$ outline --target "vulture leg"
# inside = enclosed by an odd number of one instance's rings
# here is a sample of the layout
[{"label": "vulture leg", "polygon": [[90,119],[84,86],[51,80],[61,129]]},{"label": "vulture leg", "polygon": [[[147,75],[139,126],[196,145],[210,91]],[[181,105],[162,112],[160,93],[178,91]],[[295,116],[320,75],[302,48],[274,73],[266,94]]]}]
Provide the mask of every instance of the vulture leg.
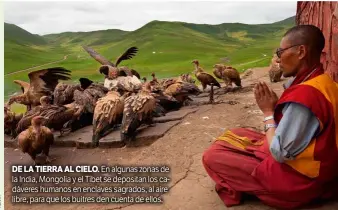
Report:
[{"label": "vulture leg", "polygon": [[202,84],[203,91],[204,93],[207,85],[203,83]]},{"label": "vulture leg", "polygon": [[43,152],[46,156],[46,163],[50,163],[57,158],[52,158],[52,160],[49,156],[49,146],[45,146],[47,147],[44,147]]},{"label": "vulture leg", "polygon": [[36,155],[34,152],[33,154],[29,154],[33,161],[34,161],[34,165],[38,165],[40,164],[36,162]]},{"label": "vulture leg", "polygon": [[214,102],[214,93],[213,88],[214,84],[211,84],[210,97],[209,103],[213,104]]}]

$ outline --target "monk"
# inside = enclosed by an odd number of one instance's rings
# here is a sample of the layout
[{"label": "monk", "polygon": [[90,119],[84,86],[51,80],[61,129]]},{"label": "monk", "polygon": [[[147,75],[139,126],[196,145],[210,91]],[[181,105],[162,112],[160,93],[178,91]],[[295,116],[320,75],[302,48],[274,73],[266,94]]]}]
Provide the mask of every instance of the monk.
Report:
[{"label": "monk", "polygon": [[265,134],[242,128],[228,130],[213,143],[204,153],[202,162],[208,174],[216,183],[216,191],[227,207],[240,204],[244,195],[254,195],[267,205],[278,208],[289,209],[302,207],[320,201],[331,199],[338,195],[338,84],[324,72],[320,59],[325,43],[325,39],[320,29],[312,25],[298,25],[288,30],[284,35],[276,52],[278,57],[277,61],[283,71],[283,77],[292,77],[284,86],[285,90],[279,99],[276,94],[263,81],[256,84],[254,88],[256,103],[264,114]]}]

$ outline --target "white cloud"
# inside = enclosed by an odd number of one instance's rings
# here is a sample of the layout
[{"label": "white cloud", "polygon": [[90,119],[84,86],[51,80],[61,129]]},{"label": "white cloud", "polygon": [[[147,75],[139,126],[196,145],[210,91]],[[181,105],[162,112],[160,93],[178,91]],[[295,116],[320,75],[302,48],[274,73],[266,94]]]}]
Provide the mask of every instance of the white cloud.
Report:
[{"label": "white cloud", "polygon": [[193,2],[189,1],[183,2],[174,1],[138,2],[88,1],[60,1],[56,2],[50,1],[4,1],[4,12],[5,22],[15,24],[34,34],[42,34],[58,33],[68,31],[89,31],[107,29],[119,29],[131,31],[141,27],[145,24],[153,20],[172,21],[180,21],[194,23],[216,24],[225,23],[238,22],[250,24],[269,23],[278,21],[287,18],[296,14],[296,2],[251,2],[220,2],[216,1],[200,2]]}]

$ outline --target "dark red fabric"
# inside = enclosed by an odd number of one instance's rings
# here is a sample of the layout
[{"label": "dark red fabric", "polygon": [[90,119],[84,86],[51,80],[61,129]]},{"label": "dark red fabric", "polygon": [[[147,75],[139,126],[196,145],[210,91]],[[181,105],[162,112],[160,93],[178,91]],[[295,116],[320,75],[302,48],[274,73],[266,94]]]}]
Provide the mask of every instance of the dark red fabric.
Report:
[{"label": "dark red fabric", "polygon": [[[315,149],[314,159],[321,162],[320,174],[316,181],[327,182],[338,177],[338,170],[336,167],[338,160],[338,155],[336,143],[336,135],[334,113],[334,109],[333,105],[324,95],[324,94],[314,87],[309,85],[296,85],[298,86],[293,86],[285,90],[279,100],[276,106],[275,115],[275,119],[277,123],[279,123],[282,109],[285,103],[291,102],[301,104],[311,110],[314,115],[319,119],[322,124],[324,129],[320,133],[317,137]],[[332,88],[328,86],[327,88]]]},{"label": "dark red fabric", "polygon": [[[245,150],[237,148],[224,141],[216,141],[204,152],[202,160],[205,169],[209,175],[216,183],[216,192],[227,207],[237,205],[241,203],[244,194],[249,194],[254,195],[267,205],[284,209],[290,209],[299,207],[308,204],[315,199],[320,197],[328,199],[337,195],[338,187],[338,182],[334,182],[329,185],[331,191],[323,192],[318,191],[315,186],[311,188],[307,184],[311,185],[311,180],[303,175],[296,173],[292,168],[285,164],[278,164],[286,174],[275,174],[274,167],[270,167],[271,165],[270,160],[275,162],[269,152],[266,140],[264,134],[247,129],[241,128],[232,130],[235,134],[245,136],[254,141],[260,140],[265,142],[264,146],[257,147],[253,146]],[[258,167],[265,167],[271,177],[268,181],[264,180],[266,174],[262,176],[256,171]],[[290,181],[287,179],[291,179],[294,186],[290,185]],[[294,175],[291,177],[287,176],[290,173]]]},{"label": "dark red fabric", "polygon": [[[283,95],[292,89],[297,85],[303,82],[307,81],[316,77],[324,73],[324,70],[322,64],[319,64],[314,67],[316,68],[308,69],[303,71],[298,75],[296,77],[292,83],[287,90],[289,90],[288,91],[284,91],[281,97],[282,99]],[[282,117],[282,110],[284,106],[285,102],[283,102],[280,100],[279,100],[275,108],[274,119],[275,119],[277,124],[278,124]],[[306,78],[312,71],[313,70],[315,71],[307,78]]]},{"label": "dark red fabric", "polygon": [[[295,84],[284,91],[276,106],[275,113],[275,119],[278,124],[282,116],[282,109],[285,103],[292,102],[301,104],[309,108],[320,120],[323,123],[324,129],[317,138],[314,157],[316,161],[321,161],[321,165],[318,178],[312,179],[301,174],[288,165],[279,163],[271,156],[269,156],[260,163],[252,174],[255,177],[260,179],[260,183],[268,190],[272,193],[278,194],[281,200],[293,200],[295,204],[299,203],[306,204],[318,198],[324,197],[323,194],[332,195],[335,186],[326,185],[333,179],[337,178],[337,169],[335,169],[337,161],[337,153],[336,149],[333,111],[332,106],[320,91],[308,85],[297,85]],[[323,72],[322,68],[317,70],[306,80],[314,78],[324,73]]]}]

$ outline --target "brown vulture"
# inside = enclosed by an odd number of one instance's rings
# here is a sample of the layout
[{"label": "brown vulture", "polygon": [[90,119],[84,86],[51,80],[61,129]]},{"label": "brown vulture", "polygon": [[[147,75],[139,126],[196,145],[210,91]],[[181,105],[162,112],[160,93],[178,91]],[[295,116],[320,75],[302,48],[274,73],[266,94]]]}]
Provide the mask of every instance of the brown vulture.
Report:
[{"label": "brown vulture", "polygon": [[30,72],[28,75],[30,83],[18,80],[14,80],[14,84],[15,83],[20,85],[23,92],[22,94],[11,97],[8,102],[8,106],[15,102],[27,105],[27,109],[28,111],[32,108],[36,106],[40,105],[40,98],[43,96],[48,96],[53,95],[54,90],[60,80],[70,80],[70,71],[61,67],[54,67],[52,68],[44,69],[36,71]]},{"label": "brown vulture", "polygon": [[69,84],[59,83],[56,87],[53,94],[54,95],[54,99],[53,101],[54,105],[60,105],[58,106],[69,104],[73,102],[74,101],[73,99],[75,90],[81,90],[81,85],[79,84]]},{"label": "brown vulture", "polygon": [[203,71],[203,70],[199,65],[199,61],[197,60],[195,60],[191,62],[195,65],[195,69],[194,72],[197,79],[201,82],[203,90],[204,91],[207,86],[208,85],[212,86],[210,85],[216,86],[220,88],[221,88],[221,86],[217,80],[211,75]]},{"label": "brown vulture", "polygon": [[13,137],[16,136],[15,133],[16,128],[19,121],[22,119],[23,115],[23,114],[16,115],[13,111],[12,113],[8,107],[4,107],[4,130],[5,134],[9,135]]},{"label": "brown vulture", "polygon": [[274,56],[271,61],[269,72],[269,77],[271,82],[277,82],[281,81],[282,73],[283,73],[280,67],[279,68],[279,64],[276,62],[278,58],[276,54],[274,54]]},{"label": "brown vulture", "polygon": [[135,138],[137,134],[137,130],[142,124],[146,124],[151,125],[153,122],[154,112],[156,112],[157,102],[156,104],[156,99],[152,96],[150,88],[150,84],[151,83],[147,82],[140,92],[134,95],[130,96],[125,99],[124,106],[123,116],[121,130],[120,129],[121,136],[121,140],[128,144]]},{"label": "brown vulture", "polygon": [[89,47],[85,46],[82,46],[86,52],[88,52],[91,57],[92,57],[102,65],[99,70],[100,73],[105,75],[106,79],[107,78],[113,79],[119,76],[130,76],[135,75],[139,80],[140,78],[140,74],[135,70],[130,70],[126,67],[122,67],[118,68],[118,65],[124,60],[129,60],[138,52],[138,48],[136,47],[131,47],[129,48],[122,54],[116,59],[115,64],[111,62],[98,53],[93,49]]},{"label": "brown vulture", "polygon": [[25,130],[19,134],[17,138],[19,147],[23,153],[28,153],[33,160],[35,164],[36,165],[37,165],[36,160],[36,156],[41,153],[42,153],[47,156],[46,157],[46,162],[50,162],[52,161],[49,157],[49,150],[54,141],[54,137],[53,134],[50,129],[42,125],[47,118],[40,116],[36,116],[32,118],[31,122],[31,126],[30,126]]},{"label": "brown vulture", "polygon": [[216,77],[220,79],[224,80],[225,83],[227,87],[230,86],[232,86],[232,83],[234,83],[239,87],[241,87],[241,80],[239,72],[236,69],[229,66],[226,66],[222,64],[216,64],[212,67],[214,68],[213,72]]},{"label": "brown vulture", "polygon": [[117,124],[121,124],[122,119],[123,115],[124,103],[125,98],[118,93],[120,92],[114,91],[109,91],[106,96],[99,99],[96,103],[93,120],[93,134],[92,139],[93,145],[97,147],[99,142],[100,138],[108,134]]}]

